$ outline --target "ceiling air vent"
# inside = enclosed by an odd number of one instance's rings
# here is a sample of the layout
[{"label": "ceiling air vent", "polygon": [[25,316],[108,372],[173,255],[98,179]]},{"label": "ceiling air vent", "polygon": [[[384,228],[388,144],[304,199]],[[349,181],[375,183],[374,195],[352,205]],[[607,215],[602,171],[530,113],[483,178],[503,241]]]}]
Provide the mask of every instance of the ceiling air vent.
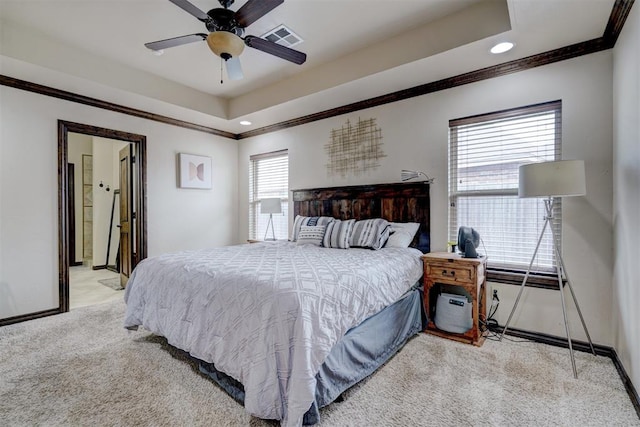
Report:
[{"label": "ceiling air vent", "polygon": [[280,25],[264,34],[261,37],[275,43],[282,45],[286,47],[292,47],[304,41],[296,34],[290,29],[284,25]]}]

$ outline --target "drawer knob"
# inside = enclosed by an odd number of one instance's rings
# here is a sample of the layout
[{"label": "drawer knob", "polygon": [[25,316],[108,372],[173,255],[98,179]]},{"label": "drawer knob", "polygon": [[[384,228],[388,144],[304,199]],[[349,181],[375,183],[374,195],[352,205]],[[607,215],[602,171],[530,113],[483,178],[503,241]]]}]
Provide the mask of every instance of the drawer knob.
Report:
[{"label": "drawer knob", "polygon": [[454,277],[455,275],[455,271],[453,271],[447,272],[447,270],[443,270],[442,273],[443,276],[451,275],[449,276]]}]

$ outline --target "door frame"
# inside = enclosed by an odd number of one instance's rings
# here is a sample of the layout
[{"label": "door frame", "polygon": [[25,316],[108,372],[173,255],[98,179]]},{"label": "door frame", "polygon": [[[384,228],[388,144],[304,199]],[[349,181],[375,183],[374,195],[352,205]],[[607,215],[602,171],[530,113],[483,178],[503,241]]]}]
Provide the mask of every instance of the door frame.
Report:
[{"label": "door frame", "polygon": [[58,197],[59,241],[58,249],[59,259],[59,313],[69,312],[69,266],[70,262],[68,250],[69,246],[68,233],[69,229],[68,194],[68,132],[124,141],[132,144],[136,165],[136,183],[134,204],[136,219],[136,233],[134,267],[141,260],[147,257],[147,214],[146,179],[147,175],[146,158],[146,136],[61,120],[58,120]]}]

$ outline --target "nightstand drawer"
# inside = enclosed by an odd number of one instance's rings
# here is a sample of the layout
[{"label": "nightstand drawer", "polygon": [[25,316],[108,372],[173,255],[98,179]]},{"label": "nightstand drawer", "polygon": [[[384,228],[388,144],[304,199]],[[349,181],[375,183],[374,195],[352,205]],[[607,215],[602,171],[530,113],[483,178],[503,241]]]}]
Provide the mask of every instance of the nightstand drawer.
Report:
[{"label": "nightstand drawer", "polygon": [[425,265],[425,275],[435,280],[443,280],[459,282],[471,282],[473,275],[473,267],[469,266],[469,267],[455,265],[447,263],[429,263]]}]

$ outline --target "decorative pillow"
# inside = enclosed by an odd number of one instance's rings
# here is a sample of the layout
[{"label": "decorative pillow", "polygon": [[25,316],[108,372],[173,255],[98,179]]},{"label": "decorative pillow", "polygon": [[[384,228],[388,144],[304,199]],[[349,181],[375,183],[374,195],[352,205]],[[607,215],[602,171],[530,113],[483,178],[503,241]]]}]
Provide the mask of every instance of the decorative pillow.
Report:
[{"label": "decorative pillow", "polygon": [[349,220],[335,220],[329,223],[326,230],[323,241],[323,246],[329,248],[334,248],[349,249],[349,239],[352,232],[353,226],[355,223],[355,219],[351,219]]},{"label": "decorative pillow", "polygon": [[327,226],[301,226],[300,232],[298,234],[297,245],[307,244],[311,244],[317,246],[321,246],[322,244],[325,233]]},{"label": "decorative pillow", "polygon": [[396,247],[405,248],[409,246],[413,240],[420,226],[420,223],[390,223],[391,229],[390,235],[384,247]]},{"label": "decorative pillow", "polygon": [[350,247],[357,247],[370,248],[376,250],[381,249],[389,238],[390,228],[389,221],[379,218],[377,219],[372,219],[356,221],[353,228],[349,242]]},{"label": "decorative pillow", "polygon": [[389,238],[386,243],[384,247],[395,248],[406,248],[410,245],[413,240],[413,236],[405,230],[399,230],[390,234]]},{"label": "decorative pillow", "polygon": [[324,216],[318,217],[309,217],[298,215],[297,214],[294,221],[292,237],[291,241],[295,242],[298,238],[298,235],[302,226],[325,226],[334,221],[333,217]]}]

